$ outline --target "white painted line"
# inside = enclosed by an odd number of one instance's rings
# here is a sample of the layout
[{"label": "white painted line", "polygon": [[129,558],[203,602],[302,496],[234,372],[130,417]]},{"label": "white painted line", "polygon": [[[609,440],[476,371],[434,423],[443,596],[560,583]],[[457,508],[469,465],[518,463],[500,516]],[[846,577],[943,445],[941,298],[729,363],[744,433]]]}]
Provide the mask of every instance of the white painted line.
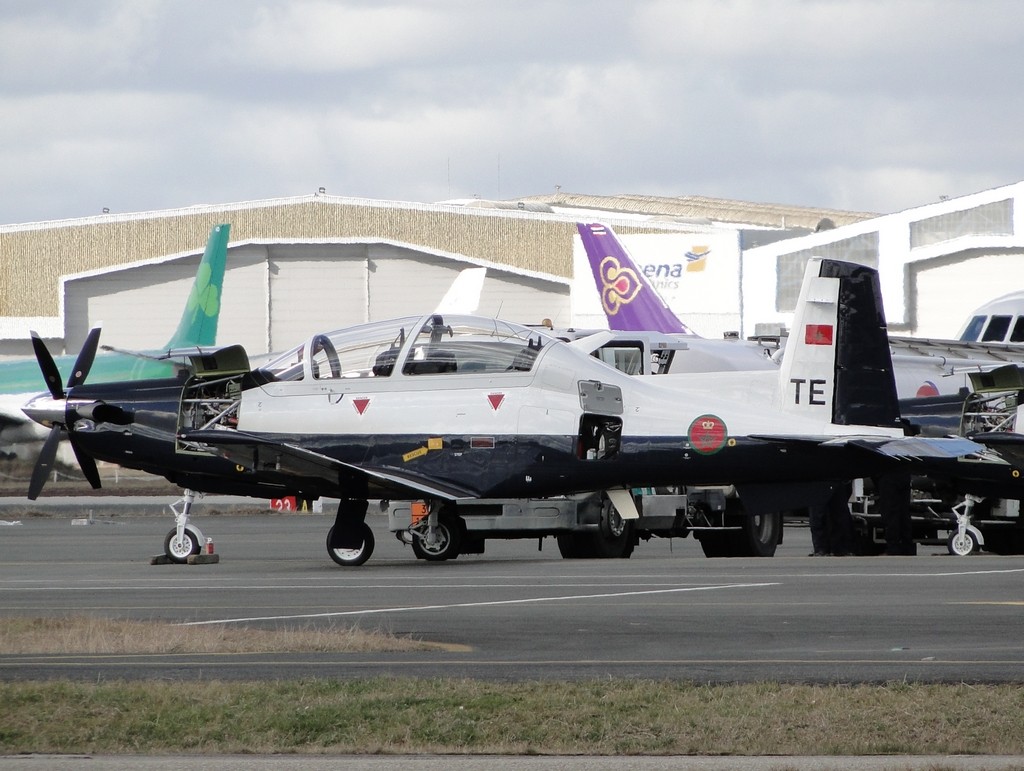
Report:
[{"label": "white painted line", "polygon": [[383,608],[333,612],[326,613],[232,618],[178,623],[177,626],[193,626],[266,621],[272,621],[339,617],[348,616],[451,609],[569,601],[675,593],[744,588],[755,588],[781,585],[777,583],[732,584],[715,586],[693,587],[584,595],[574,595],[530,598],[510,600],[387,608]]}]

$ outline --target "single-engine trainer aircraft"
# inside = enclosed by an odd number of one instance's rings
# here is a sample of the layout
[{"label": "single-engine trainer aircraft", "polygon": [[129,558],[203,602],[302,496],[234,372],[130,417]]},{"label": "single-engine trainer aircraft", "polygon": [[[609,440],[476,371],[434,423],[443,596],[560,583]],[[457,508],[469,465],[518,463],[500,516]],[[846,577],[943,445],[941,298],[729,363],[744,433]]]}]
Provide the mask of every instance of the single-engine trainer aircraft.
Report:
[{"label": "single-engine trainer aircraft", "polygon": [[[688,484],[733,484],[748,511],[772,511],[824,502],[834,482],[983,450],[967,439],[906,437],[899,413],[876,270],[817,257],[809,262],[802,289],[797,330],[777,371],[708,373],[632,378],[592,356],[605,332],[569,343],[540,330],[490,318],[435,314],[367,324],[313,337],[263,367],[251,370],[240,346],[191,352],[192,375],[184,379],[94,385],[85,383],[97,339],[92,334],[66,387],[50,373],[50,391],[25,406],[27,415],[52,428],[51,440],[67,432],[91,484],[99,485],[94,458],[148,471],[192,490],[266,497],[340,498],[338,513],[327,538],[328,553],[338,564],[361,565],[373,550],[373,535],[364,521],[369,498],[426,499],[429,528],[435,528],[447,502],[470,498],[525,498],[605,490],[623,518],[637,518],[630,487]],[[164,544],[169,556],[181,562],[201,544],[181,519]],[[29,498],[39,494],[46,474],[32,479]],[[53,372],[44,347],[38,357],[44,372]]]}]

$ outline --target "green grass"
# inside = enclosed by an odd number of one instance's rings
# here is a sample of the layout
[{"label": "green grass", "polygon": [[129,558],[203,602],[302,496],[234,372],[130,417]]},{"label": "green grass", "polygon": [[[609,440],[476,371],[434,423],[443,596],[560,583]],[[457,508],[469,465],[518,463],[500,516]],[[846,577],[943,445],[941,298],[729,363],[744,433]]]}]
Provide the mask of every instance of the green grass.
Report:
[{"label": "green grass", "polygon": [[566,683],[495,683],[466,680],[382,678],[346,681],[320,680],[231,683],[220,681],[170,682],[15,682],[0,684],[0,753],[214,753],[426,753],[766,755],[981,754],[1024,755],[1024,687],[910,684],[839,686],[760,684],[735,686],[611,680]]}]

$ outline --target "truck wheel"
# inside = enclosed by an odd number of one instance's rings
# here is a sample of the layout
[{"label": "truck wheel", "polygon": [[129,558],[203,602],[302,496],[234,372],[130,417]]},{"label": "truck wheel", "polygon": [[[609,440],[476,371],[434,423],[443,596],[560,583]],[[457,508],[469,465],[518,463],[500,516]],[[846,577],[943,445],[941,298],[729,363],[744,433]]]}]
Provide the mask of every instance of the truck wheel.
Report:
[{"label": "truck wheel", "polygon": [[595,557],[593,542],[592,538],[587,538],[585,533],[574,533],[570,532],[557,535],[556,540],[560,554],[563,559],[586,559]]},{"label": "truck wheel", "polygon": [[461,541],[461,531],[460,524],[457,519],[449,517],[440,517],[435,530],[435,538],[434,543],[429,544],[422,538],[418,532],[413,534],[412,548],[416,558],[430,561],[443,561],[456,558],[459,554],[459,549]]},{"label": "truck wheel", "polygon": [[633,552],[636,540],[634,534],[634,522],[623,519],[607,499],[603,505],[599,527],[597,532],[591,535],[594,556],[598,558],[629,558]]},{"label": "truck wheel", "polygon": [[729,537],[732,534],[728,531],[702,531],[697,537],[705,557],[710,558],[730,557],[735,556],[735,545]]},{"label": "truck wheel", "polygon": [[745,556],[764,557],[773,557],[776,551],[783,525],[781,512],[771,512],[762,514],[744,517],[744,528],[739,532],[743,534]]},{"label": "truck wheel", "polygon": [[727,523],[740,526],[737,530],[705,531],[697,535],[705,556],[710,558],[727,557],[771,557],[775,554],[782,528],[782,512],[773,512],[757,515],[750,515],[743,511],[740,500],[729,498],[726,504],[730,513]]}]

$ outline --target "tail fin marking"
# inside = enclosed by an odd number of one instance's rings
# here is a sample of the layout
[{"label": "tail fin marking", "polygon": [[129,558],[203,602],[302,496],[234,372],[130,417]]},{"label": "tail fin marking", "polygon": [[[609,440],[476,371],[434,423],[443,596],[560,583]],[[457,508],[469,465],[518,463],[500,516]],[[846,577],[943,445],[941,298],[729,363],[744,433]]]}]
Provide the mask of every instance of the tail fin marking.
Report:
[{"label": "tail fin marking", "polygon": [[198,270],[177,329],[166,345],[167,349],[215,345],[230,231],[230,224],[219,224],[212,229]]},{"label": "tail fin marking", "polygon": [[598,223],[578,223],[577,227],[601,298],[602,307],[611,329],[623,331],[645,330],[673,334],[694,334],[668,307],[637,266],[609,226]]},{"label": "tail fin marking", "polygon": [[804,415],[816,415],[834,424],[901,427],[900,416],[887,330],[876,271],[870,267],[813,257],[808,263],[791,335],[787,344],[780,372],[783,409]]}]

